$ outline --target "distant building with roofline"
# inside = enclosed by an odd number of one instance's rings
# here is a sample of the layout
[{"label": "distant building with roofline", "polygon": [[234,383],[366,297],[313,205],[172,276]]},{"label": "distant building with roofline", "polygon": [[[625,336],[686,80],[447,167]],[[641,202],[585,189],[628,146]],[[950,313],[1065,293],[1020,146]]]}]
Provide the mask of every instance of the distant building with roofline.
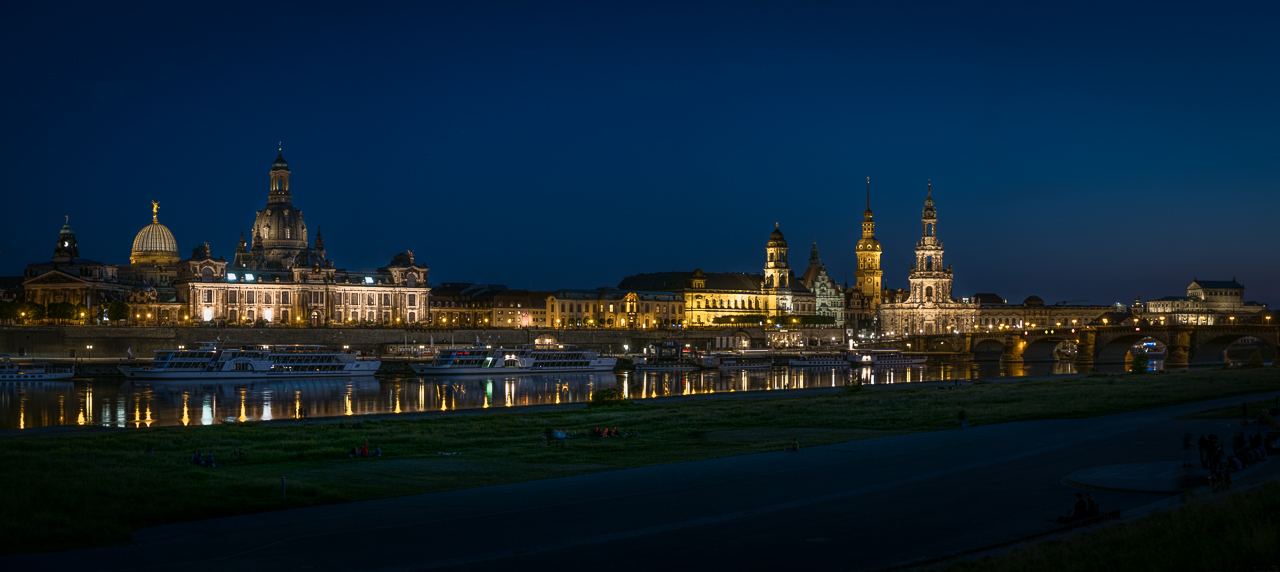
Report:
[{"label": "distant building with roofline", "polygon": [[1227,281],[1212,281],[1193,278],[1193,282],[1186,287],[1186,296],[1169,296],[1146,302],[1144,318],[1150,323],[1164,322],[1171,325],[1176,324],[1207,325],[1254,322],[1265,319],[1268,310],[1265,304],[1244,300],[1244,287],[1234,279]]}]

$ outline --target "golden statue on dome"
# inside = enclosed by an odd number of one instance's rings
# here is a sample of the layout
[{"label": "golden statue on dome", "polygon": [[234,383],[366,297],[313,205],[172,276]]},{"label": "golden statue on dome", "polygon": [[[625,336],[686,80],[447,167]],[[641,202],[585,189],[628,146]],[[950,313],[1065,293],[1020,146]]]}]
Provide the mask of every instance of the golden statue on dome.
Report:
[{"label": "golden statue on dome", "polygon": [[158,207],[158,202],[153,200],[151,202],[153,206],[152,210],[153,214],[153,223],[158,223],[158,218],[157,214],[159,206]]}]

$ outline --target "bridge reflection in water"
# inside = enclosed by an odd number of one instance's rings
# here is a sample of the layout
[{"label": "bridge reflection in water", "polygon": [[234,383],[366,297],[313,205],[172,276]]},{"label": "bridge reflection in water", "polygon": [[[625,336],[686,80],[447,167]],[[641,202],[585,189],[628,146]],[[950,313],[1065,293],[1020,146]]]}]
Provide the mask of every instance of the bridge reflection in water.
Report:
[{"label": "bridge reflection in water", "polygon": [[89,425],[130,428],[202,425],[284,419],[317,418],[584,402],[598,389],[619,387],[626,398],[637,399],[684,395],[838,387],[855,380],[874,384],[1074,373],[1072,363],[1012,363],[972,362],[956,364],[932,364],[894,369],[850,368],[779,368],[751,370],[542,374],[532,375],[389,378],[304,379],[222,382],[135,382],[116,378],[24,383],[0,383],[0,429],[23,429],[59,425]]}]

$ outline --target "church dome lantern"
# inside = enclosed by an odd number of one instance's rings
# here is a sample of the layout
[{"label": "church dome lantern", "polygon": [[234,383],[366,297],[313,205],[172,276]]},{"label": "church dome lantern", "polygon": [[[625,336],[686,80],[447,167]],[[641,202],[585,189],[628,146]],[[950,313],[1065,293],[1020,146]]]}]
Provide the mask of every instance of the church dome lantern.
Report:
[{"label": "church dome lantern", "polygon": [[153,221],[138,232],[133,243],[129,262],[134,265],[163,265],[176,264],[180,258],[174,236],[166,226],[158,222],[158,202],[152,201],[153,209]]},{"label": "church dome lantern", "polygon": [[770,234],[767,246],[770,247],[786,247],[787,243],[783,234],[780,230],[779,224],[775,222],[775,230]]}]

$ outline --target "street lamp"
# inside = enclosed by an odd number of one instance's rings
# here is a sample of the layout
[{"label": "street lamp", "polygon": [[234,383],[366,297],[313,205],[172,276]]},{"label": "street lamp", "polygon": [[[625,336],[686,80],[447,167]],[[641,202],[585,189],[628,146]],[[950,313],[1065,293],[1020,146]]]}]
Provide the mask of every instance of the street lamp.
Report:
[{"label": "street lamp", "polygon": [[91,345],[86,345],[86,349],[88,350],[89,354],[89,359],[91,360],[92,359],[92,355],[93,345],[89,344]]}]

